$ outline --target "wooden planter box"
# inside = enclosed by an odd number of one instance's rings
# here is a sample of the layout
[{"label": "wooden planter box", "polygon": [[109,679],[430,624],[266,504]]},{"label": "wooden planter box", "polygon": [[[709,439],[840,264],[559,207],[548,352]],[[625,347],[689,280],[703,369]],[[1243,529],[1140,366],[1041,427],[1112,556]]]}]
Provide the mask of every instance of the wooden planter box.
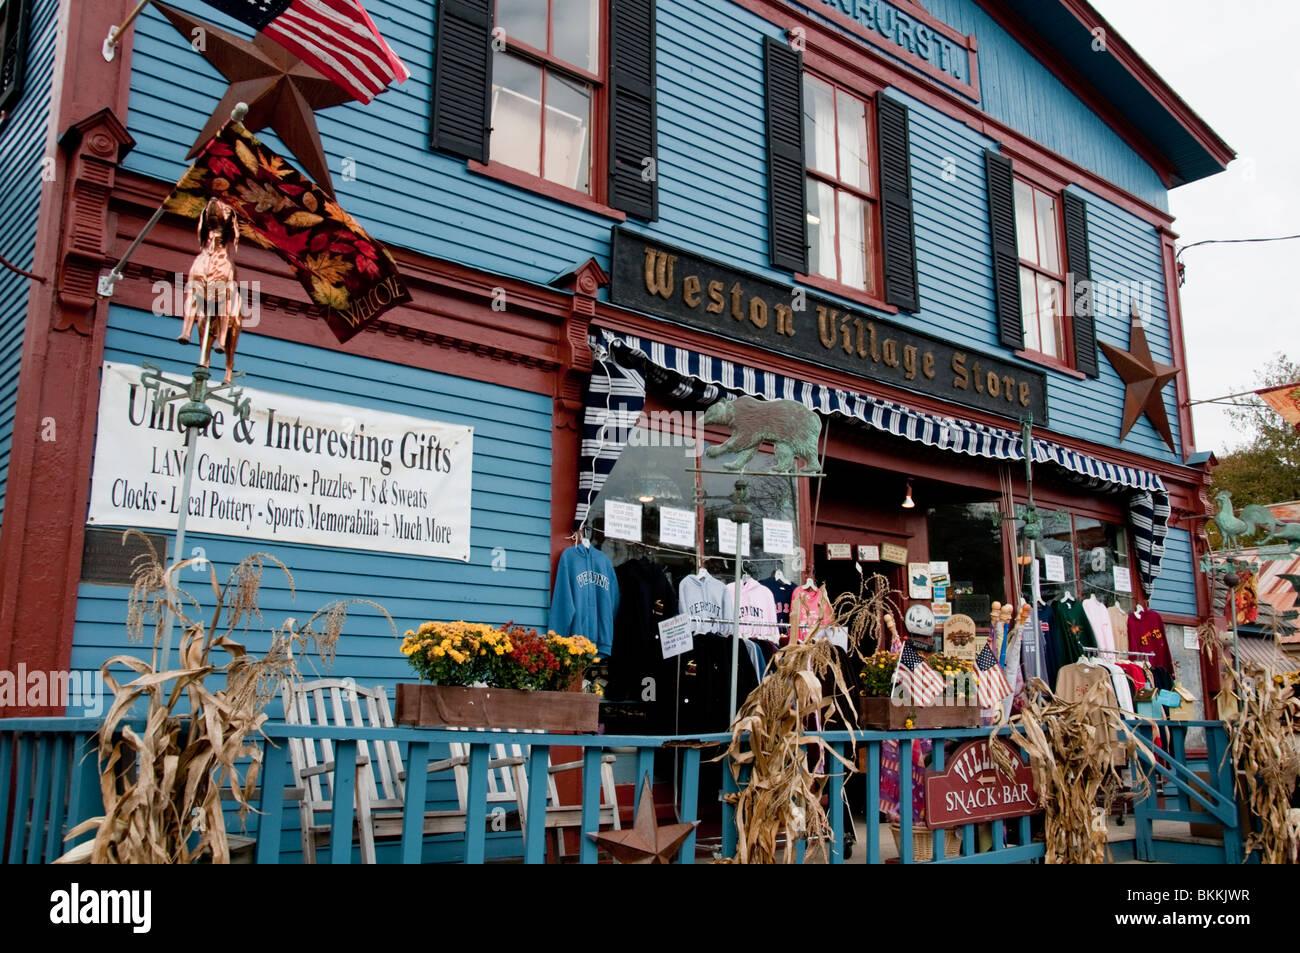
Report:
[{"label": "wooden planter box", "polygon": [[452,727],[534,729],[552,732],[595,733],[598,728],[598,695],[580,692],[541,692],[465,686],[441,686],[422,683],[398,683],[396,696],[397,706],[395,719],[398,724],[425,727],[447,726]]},{"label": "wooden planter box", "polygon": [[912,719],[914,729],[979,727],[982,723],[981,710],[978,704],[968,705],[939,705],[922,707],[896,704],[889,698],[861,696],[861,727],[880,730],[906,730],[906,720]]}]

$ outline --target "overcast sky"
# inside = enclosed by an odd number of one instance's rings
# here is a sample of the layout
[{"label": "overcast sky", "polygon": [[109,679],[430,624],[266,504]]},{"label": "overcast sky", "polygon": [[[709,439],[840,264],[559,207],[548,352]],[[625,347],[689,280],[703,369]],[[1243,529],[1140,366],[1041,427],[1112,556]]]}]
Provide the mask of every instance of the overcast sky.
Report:
[{"label": "overcast sky", "polygon": [[[1172,191],[1170,199],[1180,246],[1205,239],[1247,238],[1300,234],[1300,138],[1296,129],[1300,91],[1300,74],[1287,51],[1300,35],[1300,2],[1281,0],[1092,0],[1093,6],[1238,154],[1227,171]],[[1300,318],[1286,286],[1300,277],[1300,242],[1201,246],[1183,253],[1187,279],[1181,293],[1192,399],[1216,397],[1253,387],[1256,372],[1276,351],[1300,362]],[[1193,408],[1197,447],[1222,452],[1240,442],[1223,410],[1212,405]]]}]

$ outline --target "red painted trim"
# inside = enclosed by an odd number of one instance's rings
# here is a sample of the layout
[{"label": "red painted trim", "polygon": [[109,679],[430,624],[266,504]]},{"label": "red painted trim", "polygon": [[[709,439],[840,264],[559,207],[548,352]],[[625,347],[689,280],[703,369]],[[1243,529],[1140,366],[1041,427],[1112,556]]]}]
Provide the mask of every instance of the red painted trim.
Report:
[{"label": "red painted trim", "polygon": [[[472,160],[467,160],[467,170],[578,208],[604,216],[619,222],[625,222],[627,217],[625,213],[612,208],[588,194],[494,161],[485,164]],[[593,185],[604,179],[605,174],[603,170],[597,175],[596,161],[593,156],[591,171]]]},{"label": "red painted trim", "polygon": [[[52,277],[46,284],[31,282],[22,345],[3,522],[0,532],[0,668],[12,670],[22,661],[30,670],[65,671],[70,662],[83,540],[83,526],[89,486],[83,477],[90,458],[97,416],[99,362],[103,344],[104,306],[92,306],[87,336],[74,330],[52,330],[59,316],[65,217],[73,197],[71,176],[86,150],[95,151],[93,140],[69,149],[52,147],[55,139],[72,126],[108,108],[117,118],[126,116],[134,32],[127,32],[112,63],[105,63],[99,51],[110,26],[121,21],[135,5],[131,0],[106,0],[83,9],[60,3],[47,140],[55,163],[54,181],[42,185],[32,270]],[[78,233],[78,252],[92,257],[100,236]],[[5,710],[5,715],[62,713],[60,708]]]},{"label": "red painted trim", "polygon": [[[899,309],[868,293],[817,274],[796,274],[794,277],[797,282],[858,303],[888,314],[899,314]],[[873,266],[879,270],[878,263],[881,257],[880,249],[876,248],[873,257]],[[883,283],[883,278],[878,282],[878,286]],[[875,203],[869,203],[873,208]]]},{"label": "red painted trim", "polygon": [[1021,349],[1015,352],[1015,356],[1031,363],[1037,364],[1049,370],[1080,380],[1086,380],[1086,375],[1078,371],[1058,360],[1041,352]]},{"label": "red painted trim", "polygon": [[1062,185],[1074,183],[1157,227],[1170,225],[1174,219],[1170,214],[1096,174],[1052,152],[990,116],[952,90],[926,82],[887,57],[825,27],[816,20],[775,0],[733,0],[737,5],[787,30],[797,26],[804,29],[807,38],[806,61],[819,56],[859,72],[877,84],[891,86],[1000,143],[1002,152],[1037,164],[1061,178]]},{"label": "red painted trim", "polygon": [[1173,351],[1173,361],[1180,370],[1175,380],[1180,440],[1183,458],[1188,459],[1195,451],[1195,443],[1192,413],[1189,406],[1190,394],[1190,382],[1183,330],[1180,293],[1178,285],[1176,235],[1167,229],[1162,229],[1160,233],[1166,305]]},{"label": "red painted trim", "polygon": [[[885,41],[883,37],[857,20],[826,4],[791,0],[794,4],[829,20],[884,54],[905,62],[915,70],[955,90],[973,102],[979,102],[980,96],[977,78],[976,53],[968,38],[927,14],[925,27],[942,33],[946,39],[967,51],[967,73],[974,81],[968,83],[953,76],[919,55],[909,51],[903,46]],[[922,20],[920,16],[911,10],[902,11],[908,18]]]}]

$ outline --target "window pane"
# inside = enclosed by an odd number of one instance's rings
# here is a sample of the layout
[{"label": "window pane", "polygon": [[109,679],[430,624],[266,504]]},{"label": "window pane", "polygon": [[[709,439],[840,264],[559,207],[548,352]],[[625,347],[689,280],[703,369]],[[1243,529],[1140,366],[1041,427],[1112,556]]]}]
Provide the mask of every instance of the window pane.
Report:
[{"label": "window pane", "polygon": [[835,192],[829,185],[810,178],[807,183],[809,260],[810,273],[821,275],[833,279],[837,278],[835,256]]},{"label": "window pane", "polygon": [[547,0],[497,0],[496,25],[505,30],[507,43],[513,40],[525,43],[544,52],[547,48]]},{"label": "window pane", "polygon": [[596,59],[598,20],[596,0],[553,0],[552,51],[554,55],[589,72],[598,72],[598,66]]},{"label": "window pane", "polygon": [[1054,357],[1061,357],[1063,353],[1061,337],[1061,283],[1047,279],[1040,275],[1037,279],[1038,297],[1038,307],[1042,352]]},{"label": "window pane", "polygon": [[[1132,593],[1118,593],[1114,584],[1114,567],[1129,567],[1127,534],[1122,526],[1076,515],[1074,522],[1080,582],[1079,596],[1083,598],[1094,594],[1106,605],[1118,604],[1126,613],[1132,609]],[[1130,577],[1130,588],[1136,582]]]},{"label": "window pane", "polygon": [[552,72],[547,73],[547,119],[545,149],[545,178],[570,188],[586,192],[589,186],[589,173],[591,90],[586,85],[574,83]]},{"label": "window pane", "polygon": [[1014,185],[1018,253],[1021,260],[1038,263],[1036,241],[1035,216],[1033,202],[1033,190],[1027,185],[1019,180],[1015,180]]},{"label": "window pane", "polygon": [[[990,610],[992,601],[1004,601],[1006,597],[1006,583],[1001,562],[996,556],[1002,548],[1002,525],[998,503],[973,503],[969,504],[944,504],[927,510],[927,522],[930,554],[948,563],[950,582],[948,600],[961,603],[961,608],[953,607],[954,611],[970,614],[978,626],[988,626],[991,621]],[[939,651],[948,651],[949,646],[940,646]]]},{"label": "window pane", "polygon": [[845,285],[865,290],[866,284],[866,205],[863,200],[846,191],[839,191],[838,195],[839,211],[839,239],[841,275],[839,280]]},{"label": "window pane", "polygon": [[869,149],[867,137],[866,117],[864,104],[841,90],[836,90],[836,108],[839,148],[839,179],[844,183],[866,191],[870,191],[869,164]]},{"label": "window pane", "polygon": [[1056,199],[1043,192],[1035,190],[1035,202],[1038,244],[1038,260],[1042,267],[1057,274],[1062,272],[1060,257],[1056,207]]},{"label": "window pane", "polygon": [[808,158],[808,167],[832,176],[836,174],[834,97],[832,88],[825,83],[810,76],[804,76],[804,89],[805,148]]},{"label": "window pane", "polygon": [[494,55],[493,71],[492,132],[490,146],[490,159],[535,175],[540,175],[540,154],[542,69],[512,56],[499,52]]},{"label": "window pane", "polygon": [[[1075,566],[1070,515],[1068,511],[1057,511],[1039,508],[1038,512],[1043,524],[1042,536],[1036,541],[1036,553],[1039,564],[1040,588],[1044,602],[1051,602],[1069,592],[1078,599],[1081,594],[1075,581]],[[1048,582],[1046,576],[1045,555],[1062,556],[1065,582]],[[1031,602],[1031,573],[1027,565],[1022,575],[1023,593],[1026,600]],[[1025,508],[1021,503],[1016,505],[1017,520],[1015,525],[1018,538],[1022,539],[1023,519]],[[1029,550],[1028,541],[1024,541],[1023,550],[1027,556]]]},{"label": "window pane", "polygon": [[1029,268],[1020,266],[1020,283],[1022,314],[1022,325],[1026,349],[1040,351],[1038,336],[1037,293],[1035,285],[1035,273]]}]

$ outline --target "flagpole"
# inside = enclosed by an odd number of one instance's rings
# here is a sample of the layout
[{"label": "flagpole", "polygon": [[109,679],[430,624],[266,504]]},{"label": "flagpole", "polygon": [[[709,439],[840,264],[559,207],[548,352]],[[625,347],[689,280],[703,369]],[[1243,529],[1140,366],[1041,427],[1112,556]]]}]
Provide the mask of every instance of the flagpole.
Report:
[{"label": "flagpole", "polygon": [[[101,297],[109,298],[113,296],[116,284],[124,278],[124,269],[145,238],[161,219],[166,211],[167,205],[176,193],[176,189],[173,189],[153,214],[116,264],[108,273],[100,276],[96,293]],[[239,102],[232,111],[231,118],[233,122],[241,122],[247,116],[248,108],[247,103]],[[144,0],[142,6],[151,0]]]},{"label": "flagpole", "polygon": [[137,6],[127,17],[120,26],[112,26],[103,43],[101,52],[105,61],[110,62],[115,58],[116,47],[124,33],[150,2],[152,0],[142,0]]}]

